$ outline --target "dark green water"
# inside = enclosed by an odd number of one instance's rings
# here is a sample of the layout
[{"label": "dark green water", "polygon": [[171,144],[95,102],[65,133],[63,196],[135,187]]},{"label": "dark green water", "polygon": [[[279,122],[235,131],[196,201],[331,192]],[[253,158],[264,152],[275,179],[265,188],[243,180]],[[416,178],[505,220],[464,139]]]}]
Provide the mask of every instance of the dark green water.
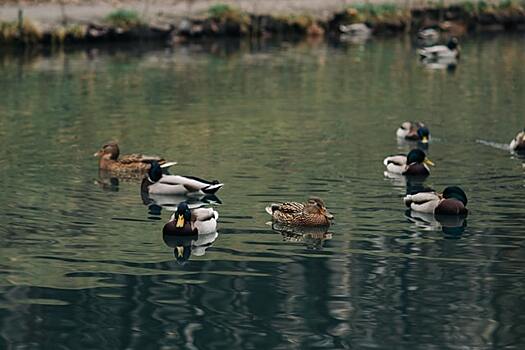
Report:
[{"label": "dark green water", "polygon": [[[41,56],[0,54],[0,179],[3,190],[0,205],[0,348],[13,349],[279,349],[336,348],[359,349],[525,349],[525,171],[521,161],[504,150],[478,142],[508,143],[524,125],[525,95],[525,42],[523,36],[500,36],[493,38],[471,38],[463,43],[462,60],[455,71],[427,69],[418,63],[413,45],[403,39],[379,40],[360,46],[313,43],[252,46],[234,43],[147,50],[141,48],[85,50]],[[171,212],[144,206],[137,182],[123,181],[110,185],[98,176],[97,162],[91,155],[109,139],[118,139],[123,153],[140,152],[158,154],[179,162],[172,172],[221,179],[218,237],[211,247],[197,249],[184,266],[175,261],[172,249],[164,244],[161,231]],[[469,196],[470,213],[462,229],[444,234],[441,224],[409,218],[402,203],[405,183],[383,177],[383,157],[409,148],[396,142],[395,129],[401,121],[411,119],[427,121],[434,137],[428,152],[437,165],[425,184],[441,191],[446,185],[460,184]],[[336,219],[325,240],[290,238],[272,230],[263,207],[272,201],[304,200],[311,195],[321,196]]]}]

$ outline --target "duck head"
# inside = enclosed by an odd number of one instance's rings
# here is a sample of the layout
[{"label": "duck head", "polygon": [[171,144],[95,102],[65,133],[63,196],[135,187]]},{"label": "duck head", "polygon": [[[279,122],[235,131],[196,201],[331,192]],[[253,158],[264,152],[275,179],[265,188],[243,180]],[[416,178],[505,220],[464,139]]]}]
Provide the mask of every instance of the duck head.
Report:
[{"label": "duck head", "polygon": [[102,147],[99,151],[94,154],[95,157],[100,157],[101,159],[112,160],[117,160],[119,156],[120,152],[118,145],[116,142],[110,142],[106,144],[102,146]]},{"label": "duck head", "polygon": [[162,169],[160,165],[157,161],[152,161],[150,167],[148,171],[148,178],[152,183],[156,183],[157,182],[161,179],[163,174]]},{"label": "duck head", "polygon": [[417,133],[418,136],[422,143],[428,143],[428,142],[430,138],[430,134],[429,130],[426,126],[422,126],[418,128]]},{"label": "duck head", "polygon": [[187,203],[185,202],[181,202],[177,207],[177,209],[174,214],[175,228],[178,229],[182,230],[187,225],[191,223],[191,212]]},{"label": "duck head", "polygon": [[434,166],[435,165],[431,160],[427,158],[425,153],[421,150],[419,149],[415,149],[410,151],[407,155],[407,164],[411,164],[415,163],[419,164],[423,163],[430,166]]},{"label": "duck head", "polygon": [[333,219],[333,215],[330,213],[328,211],[323,200],[317,197],[311,197],[306,203],[304,211],[309,214],[316,215],[321,215],[325,216],[329,220]]},{"label": "duck head", "polygon": [[192,215],[188,205],[185,201],[178,204],[177,209],[173,215],[170,221],[164,225],[163,230],[163,235],[184,236],[192,236],[198,234],[196,229],[192,228],[191,215]]},{"label": "duck head", "polygon": [[455,37],[451,37],[446,46],[451,50],[456,50],[458,48],[459,44],[459,42],[457,38]]},{"label": "duck head", "polygon": [[443,198],[448,199],[455,199],[463,203],[464,206],[466,206],[468,201],[467,197],[465,193],[460,187],[456,186],[450,186],[446,188],[445,188],[443,192]]}]

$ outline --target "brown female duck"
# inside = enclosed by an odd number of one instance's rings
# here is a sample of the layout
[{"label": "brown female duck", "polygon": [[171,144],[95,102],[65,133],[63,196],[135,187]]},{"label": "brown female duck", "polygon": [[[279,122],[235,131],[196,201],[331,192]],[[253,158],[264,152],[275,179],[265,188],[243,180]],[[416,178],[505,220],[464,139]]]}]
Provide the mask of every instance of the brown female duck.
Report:
[{"label": "brown female duck", "polygon": [[312,197],[306,203],[288,202],[276,204],[272,204],[265,209],[271,215],[274,222],[291,225],[304,226],[330,226],[330,220],[333,219],[333,215],[329,213],[324,203],[320,198]]},{"label": "brown female duck", "polygon": [[152,160],[160,163],[162,168],[167,168],[177,163],[175,162],[167,162],[162,158],[155,156],[147,156],[140,154],[133,154],[120,156],[119,158],[120,152],[117,142],[110,142],[102,146],[102,147],[99,151],[94,154],[95,157],[99,157],[99,169],[112,172],[131,173],[142,173],[146,172],[150,169]]}]

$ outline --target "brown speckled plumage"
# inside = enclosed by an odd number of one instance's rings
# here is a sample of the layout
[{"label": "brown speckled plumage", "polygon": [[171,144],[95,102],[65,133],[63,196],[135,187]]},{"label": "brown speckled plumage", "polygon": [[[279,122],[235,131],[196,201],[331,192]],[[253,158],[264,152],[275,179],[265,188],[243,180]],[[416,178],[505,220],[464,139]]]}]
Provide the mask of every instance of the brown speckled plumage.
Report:
[{"label": "brown speckled plumage", "polygon": [[306,203],[288,202],[277,204],[273,204],[265,209],[271,215],[274,222],[277,222],[290,225],[307,226],[330,226],[330,221],[333,217],[327,210],[323,201],[318,198],[314,197],[309,199]]},{"label": "brown speckled plumage", "polygon": [[151,161],[155,160],[159,162],[159,164],[163,164],[167,161],[159,157],[153,156],[147,156],[140,154],[133,154],[120,156],[120,151],[117,143],[111,142],[104,145],[95,155],[99,157],[99,169],[115,173],[138,173],[142,174],[149,170]]}]

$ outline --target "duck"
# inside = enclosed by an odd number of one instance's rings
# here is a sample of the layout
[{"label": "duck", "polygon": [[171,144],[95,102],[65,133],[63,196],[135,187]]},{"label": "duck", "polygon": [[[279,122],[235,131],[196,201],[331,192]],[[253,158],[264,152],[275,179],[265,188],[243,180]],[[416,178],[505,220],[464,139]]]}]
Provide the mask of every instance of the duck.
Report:
[{"label": "duck", "polygon": [[168,168],[178,163],[175,162],[168,162],[162,158],[155,156],[148,156],[140,154],[133,154],[120,156],[120,150],[118,144],[115,142],[110,142],[103,145],[101,149],[94,154],[95,157],[99,157],[99,169],[112,172],[133,173],[144,173],[150,169],[152,161],[156,161],[160,164],[162,168]]},{"label": "duck", "polygon": [[434,28],[423,28],[425,29],[421,29],[417,34],[417,37],[421,42],[426,43],[434,43],[438,41],[440,35],[439,31]]},{"label": "duck", "polygon": [[428,166],[433,166],[435,165],[431,160],[427,158],[425,152],[419,149],[413,149],[406,155],[393,155],[385,158],[383,163],[386,167],[388,172],[409,176],[426,176],[430,175],[430,170]]},{"label": "duck", "polygon": [[451,37],[447,44],[448,45],[436,45],[419,49],[418,53],[421,59],[426,60],[439,60],[458,59],[460,55],[460,49],[458,39],[455,37]]},{"label": "duck", "polygon": [[199,196],[215,194],[223,185],[216,180],[210,181],[202,179],[197,177],[191,176],[169,175],[163,174],[161,166],[157,161],[152,161],[151,166],[146,177],[142,180],[141,189],[142,193],[158,195],[168,195]]},{"label": "duck", "polygon": [[168,222],[163,226],[163,235],[172,235],[187,236],[212,233],[216,231],[217,227],[218,212],[212,208],[200,207],[191,210],[187,202],[181,202],[177,207],[177,209]]},{"label": "duck", "polygon": [[412,141],[419,141],[423,143],[428,143],[430,140],[430,133],[429,129],[423,122],[404,121],[396,131],[396,136],[399,138]]},{"label": "duck", "polygon": [[510,143],[509,147],[511,151],[516,153],[525,154],[525,129],[524,129],[516,135],[516,136]]},{"label": "duck", "polygon": [[266,212],[272,216],[273,222],[290,225],[299,226],[329,226],[334,216],[328,211],[323,200],[317,197],[310,197],[306,203],[292,202],[274,203],[265,208]]},{"label": "duck", "polygon": [[434,191],[428,192],[421,192],[416,194],[404,196],[403,200],[406,206],[415,211],[429,214],[449,216],[450,215],[468,215],[468,210],[466,207],[468,201],[466,193],[459,186],[449,186],[444,189],[443,193],[439,193]]},{"label": "duck", "polygon": [[343,24],[339,25],[339,30],[342,34],[346,35],[353,36],[367,37],[371,35],[372,31],[370,27],[369,27],[364,23],[354,23],[352,24],[346,24],[348,25]]}]

